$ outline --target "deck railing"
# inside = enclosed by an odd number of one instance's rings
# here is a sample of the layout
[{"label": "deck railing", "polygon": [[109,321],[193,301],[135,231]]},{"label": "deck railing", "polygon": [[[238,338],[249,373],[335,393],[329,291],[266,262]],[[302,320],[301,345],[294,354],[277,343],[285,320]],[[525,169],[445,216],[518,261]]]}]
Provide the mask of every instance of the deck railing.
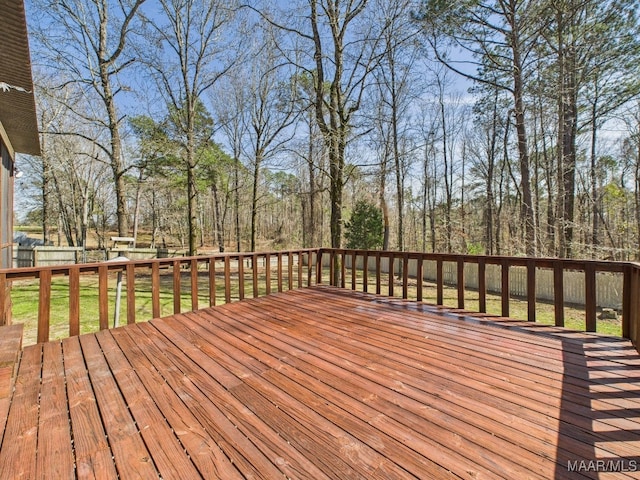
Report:
[{"label": "deck railing", "polygon": [[[150,304],[150,310],[144,319],[184,311],[185,295],[190,310],[243,299],[322,283],[389,296],[396,296],[443,305],[447,282],[457,290],[456,308],[486,313],[488,293],[497,289],[488,285],[487,267],[500,270],[500,285],[496,293],[500,296],[501,316],[509,317],[513,298],[510,275],[517,270],[526,271],[526,291],[520,295],[527,302],[527,321],[536,322],[536,306],[540,301],[536,292],[536,278],[549,278],[552,283],[555,326],[565,326],[565,277],[568,272],[581,272],[584,277],[584,331],[596,332],[598,311],[597,290],[598,276],[604,274],[620,277],[622,337],[631,339],[637,349],[640,344],[640,264],[625,262],[613,262],[543,258],[507,257],[319,248],[274,252],[246,253],[224,253],[207,256],[175,258],[0,270],[0,292],[5,292],[7,285],[25,279],[38,280],[37,308],[37,342],[47,342],[50,337],[52,281],[58,277],[66,277],[68,288],[68,334],[72,336],[80,334],[81,301],[81,277],[97,276],[97,329],[110,328],[109,306],[113,295],[113,277],[118,271],[123,276],[126,323],[138,321],[137,286],[143,281],[151,296],[144,301]],[[470,310],[467,295],[470,290],[465,279],[471,267],[474,273],[474,290],[478,298],[477,308]],[[435,298],[425,298],[428,268],[435,271],[435,278],[428,281],[435,286]],[[165,295],[171,295],[172,307],[168,313],[161,310],[161,291]],[[0,312],[6,312],[11,298],[0,294]],[[454,265],[454,281],[445,282],[445,267]],[[6,323],[6,319],[0,319],[0,324]]]}]

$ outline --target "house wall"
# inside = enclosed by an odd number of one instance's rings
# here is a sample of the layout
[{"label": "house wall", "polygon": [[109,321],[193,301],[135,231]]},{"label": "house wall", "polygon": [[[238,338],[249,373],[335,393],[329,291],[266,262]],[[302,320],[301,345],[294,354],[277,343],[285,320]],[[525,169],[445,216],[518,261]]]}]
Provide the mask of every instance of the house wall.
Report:
[{"label": "house wall", "polygon": [[[13,163],[12,152],[5,141],[4,135],[0,135],[0,156],[1,160],[0,171],[0,268],[12,268],[13,231]],[[11,286],[9,282],[6,282],[4,289],[0,294],[4,296],[5,302],[0,302],[4,307],[4,311],[0,311],[0,325],[11,324],[11,309],[10,292]]]},{"label": "house wall", "polygon": [[12,264],[13,222],[13,161],[9,149],[1,137],[0,140],[0,154],[1,158],[0,177],[0,268],[11,268]]}]

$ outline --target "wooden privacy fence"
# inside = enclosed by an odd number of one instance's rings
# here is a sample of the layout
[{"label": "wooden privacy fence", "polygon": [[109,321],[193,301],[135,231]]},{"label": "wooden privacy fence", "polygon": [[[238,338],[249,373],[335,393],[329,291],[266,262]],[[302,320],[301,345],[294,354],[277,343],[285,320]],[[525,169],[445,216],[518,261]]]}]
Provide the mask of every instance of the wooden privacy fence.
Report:
[{"label": "wooden privacy fence", "polygon": [[[454,284],[457,289],[457,308],[465,309],[465,290],[472,289],[478,293],[478,312],[486,313],[488,292],[497,290],[501,298],[501,314],[508,318],[510,311],[510,298],[515,295],[526,299],[528,320],[534,322],[536,318],[536,302],[546,299],[553,301],[556,326],[564,326],[564,305],[576,301],[566,295],[576,288],[582,291],[585,310],[585,331],[596,331],[598,286],[607,276],[621,276],[620,305],[609,305],[620,309],[622,314],[622,335],[638,346],[640,337],[640,264],[625,262],[610,262],[537,258],[460,255],[318,248],[275,252],[218,254],[205,256],[16,269],[0,270],[0,293],[15,280],[38,279],[38,342],[47,342],[49,337],[52,278],[68,277],[68,330],[70,337],[80,333],[80,279],[85,275],[98,276],[98,329],[109,329],[109,273],[121,271],[125,280],[126,320],[130,324],[137,320],[136,286],[143,274],[151,289],[151,317],[161,316],[160,300],[161,278],[169,279],[169,290],[173,300],[173,313],[181,312],[183,292],[190,296],[190,310],[254,296],[267,295],[275,291],[311,286],[325,282],[341,287],[384,295],[409,298],[410,285],[415,287],[415,300],[422,301],[428,269],[435,271],[436,304],[443,305],[445,284]],[[512,277],[524,276],[525,286],[514,293]],[[10,297],[0,296],[0,312],[7,311]],[[201,305],[199,298],[204,295],[208,301]],[[391,267],[397,278],[387,275]],[[9,318],[0,318],[0,324],[9,322]]]}]

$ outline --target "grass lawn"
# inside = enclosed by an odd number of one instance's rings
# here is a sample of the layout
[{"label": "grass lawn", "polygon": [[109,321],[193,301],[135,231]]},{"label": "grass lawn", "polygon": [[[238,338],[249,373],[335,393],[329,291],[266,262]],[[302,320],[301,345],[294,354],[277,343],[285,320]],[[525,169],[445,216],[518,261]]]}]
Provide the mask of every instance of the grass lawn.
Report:
[{"label": "grass lawn", "polygon": [[[36,343],[38,300],[38,280],[22,280],[13,282],[12,295],[12,305],[13,323],[23,323],[25,330],[23,344],[27,345]],[[69,336],[68,317],[68,278],[56,277],[52,280],[50,319],[50,340]],[[98,302],[98,279],[96,275],[80,275],[80,333],[96,332],[99,327]],[[151,277],[139,273],[136,277],[136,321],[146,321],[152,317]],[[171,272],[163,271],[161,275],[160,300],[161,316],[173,314],[173,280]],[[585,330],[584,309],[565,306],[565,327],[576,330]],[[190,273],[184,271],[181,280],[181,311],[191,311]],[[554,305],[539,302],[536,307],[537,322],[554,325]],[[208,289],[208,272],[201,272],[198,281],[198,306],[202,308],[209,306]],[[617,336],[621,336],[621,320],[599,320],[597,324],[597,332]],[[510,303],[511,318],[527,320],[527,302],[513,297]],[[116,294],[116,273],[109,274],[109,324],[113,326]],[[487,313],[499,315],[501,311],[501,300],[499,296],[487,294]],[[453,308],[457,308],[457,288],[444,287],[444,305]],[[436,286],[425,282],[423,289],[423,301],[436,304]],[[465,306],[468,311],[478,310],[478,292],[466,291]],[[126,325],[126,278],[122,287],[119,324]],[[216,280],[216,304],[224,304],[224,279],[220,273]],[[253,297],[251,269],[246,269],[244,297]],[[231,298],[236,301],[239,297],[239,280],[236,272],[231,279]],[[260,272],[258,287],[259,295],[264,295],[266,291],[264,272]],[[414,280],[407,293],[410,299],[416,299],[416,286]],[[271,291],[277,291],[276,272],[271,273]],[[382,292],[388,292],[388,276],[381,279]],[[369,275],[369,292],[375,291],[375,278]],[[396,279],[395,296],[402,296],[401,284]],[[286,268],[283,280],[283,289],[289,289]],[[359,274],[357,288],[362,291],[363,287]],[[297,272],[294,271],[293,285],[297,287]],[[347,272],[347,286],[351,281],[351,273]],[[328,270],[322,278],[328,282]],[[304,279],[306,283],[306,266]]]}]

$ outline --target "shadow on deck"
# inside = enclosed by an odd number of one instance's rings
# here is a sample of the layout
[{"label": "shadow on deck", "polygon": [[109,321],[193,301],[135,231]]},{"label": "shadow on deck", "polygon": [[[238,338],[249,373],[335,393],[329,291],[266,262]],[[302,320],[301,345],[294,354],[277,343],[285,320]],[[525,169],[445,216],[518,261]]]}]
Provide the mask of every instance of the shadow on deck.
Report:
[{"label": "shadow on deck", "polygon": [[25,348],[22,356],[0,449],[0,471],[9,478],[101,478],[376,478],[540,478],[640,478],[640,394],[640,357],[629,341],[474,314],[407,301],[321,286],[301,289]]}]

